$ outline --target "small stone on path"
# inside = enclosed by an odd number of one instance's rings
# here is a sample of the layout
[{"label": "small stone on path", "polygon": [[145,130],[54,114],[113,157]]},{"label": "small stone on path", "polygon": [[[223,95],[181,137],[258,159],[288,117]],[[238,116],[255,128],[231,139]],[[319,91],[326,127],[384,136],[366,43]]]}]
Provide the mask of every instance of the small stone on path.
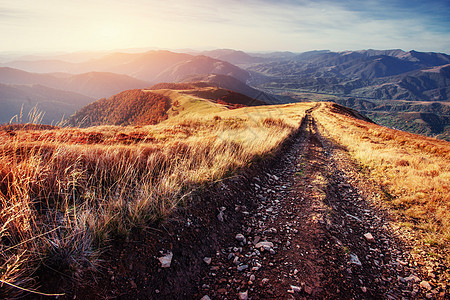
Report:
[{"label": "small stone on path", "polygon": [[159,257],[158,260],[160,261],[162,269],[163,268],[169,268],[171,265],[171,263],[173,256],[172,252],[169,251],[167,254],[162,257]]},{"label": "small stone on path", "polygon": [[213,260],[209,257],[206,257],[202,260],[208,265],[210,265],[212,261]]},{"label": "small stone on path", "polygon": [[364,234],[364,236],[368,242],[375,242],[375,240],[372,234],[371,233],[368,233]]},{"label": "small stone on path", "polygon": [[274,246],[272,242],[271,242],[263,241],[265,242],[260,242],[255,245],[256,248],[263,248],[268,247],[272,248]]},{"label": "small stone on path", "polygon": [[301,292],[301,287],[292,285],[290,287],[292,291],[297,292],[297,293]]},{"label": "small stone on path", "polygon": [[352,253],[351,255],[350,253],[350,263],[360,266],[362,266],[362,264],[357,255]]},{"label": "small stone on path", "polygon": [[245,239],[244,235],[243,235],[239,233],[240,234],[236,234],[235,239],[240,242],[243,242]]},{"label": "small stone on path", "polygon": [[421,287],[427,290],[431,290],[432,288],[432,287],[428,281],[421,281],[420,284]]},{"label": "small stone on path", "polygon": [[239,292],[239,300],[247,300],[248,298],[248,291],[244,291],[246,292]]},{"label": "small stone on path", "polygon": [[242,265],[237,268],[238,271],[242,271],[248,268],[248,265]]}]

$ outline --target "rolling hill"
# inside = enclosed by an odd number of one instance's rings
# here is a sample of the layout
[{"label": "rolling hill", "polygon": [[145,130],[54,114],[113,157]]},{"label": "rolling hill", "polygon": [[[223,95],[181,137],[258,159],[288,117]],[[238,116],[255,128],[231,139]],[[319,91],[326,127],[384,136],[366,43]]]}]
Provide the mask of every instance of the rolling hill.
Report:
[{"label": "rolling hill", "polygon": [[[323,298],[381,298],[391,293],[425,298],[431,285],[437,295],[447,296],[450,221],[448,173],[450,143],[386,128],[373,123],[357,112],[334,103],[299,103],[250,107],[235,109],[195,94],[215,95],[223,90],[201,83],[161,83],[152,90],[130,90],[85,106],[86,119],[92,116],[93,123],[126,124],[130,126],[105,125],[86,128],[56,127],[0,127],[0,199],[3,205],[4,235],[0,242],[4,251],[0,261],[10,266],[2,275],[2,281],[28,289],[18,289],[6,284],[0,291],[1,298],[15,298],[27,295],[29,289],[62,294],[78,299],[123,296],[135,299],[170,298],[196,298],[227,293],[227,299],[249,295],[254,298],[287,298],[292,295]],[[305,282],[295,287],[292,282]]]},{"label": "rolling hill", "polygon": [[132,125],[146,125],[159,123],[167,118],[167,110],[170,108],[171,104],[168,98],[161,95],[149,92],[145,92],[141,90],[128,90],[113,96],[107,99],[105,98],[98,100],[84,107],[69,119],[70,124],[86,127],[101,125],[117,125],[121,126]]},{"label": "rolling hill", "polygon": [[85,127],[103,125],[118,125],[122,126],[131,125],[142,125],[157,124],[169,118],[179,118],[187,114],[191,114],[195,111],[200,114],[211,111],[222,111],[224,108],[233,109],[246,106],[254,106],[265,105],[265,102],[251,98],[247,96],[230,90],[222,89],[204,82],[193,82],[189,83],[161,83],[153,86],[146,90],[130,90],[122,92],[107,99],[105,98],[96,101],[86,106],[81,109],[69,119],[69,123],[75,126]]},{"label": "rolling hill", "polygon": [[266,60],[265,58],[251,55],[244,52],[231,49],[218,49],[214,50],[201,52],[201,54],[207,56],[220,60],[228,62],[232,64],[239,65],[243,65],[255,63],[262,62]]},{"label": "rolling hill", "polygon": [[169,51],[151,51],[139,54],[130,54],[118,53],[109,55],[99,59],[88,62],[86,68],[91,68],[92,64],[97,69],[128,75],[143,80],[155,83],[158,82],[157,77],[163,72],[177,64],[190,60],[192,56],[188,54],[171,52]]},{"label": "rolling hill", "polygon": [[206,75],[196,75],[188,77],[183,81],[187,83],[192,82],[203,82],[210,85],[215,86],[226,89],[243,94],[251,98],[257,99],[263,101],[267,104],[277,104],[283,102],[275,96],[251,87],[245,83],[231,76],[225,75],[211,74]]},{"label": "rolling hill", "polygon": [[62,73],[53,73],[47,74],[31,73],[16,69],[5,67],[0,69],[0,83],[11,84],[37,84],[60,90],[64,90],[86,95],[93,98],[107,97],[127,89],[140,88],[145,88],[150,83],[124,75],[101,72],[92,72],[74,75]]},{"label": "rolling hill", "polygon": [[154,81],[159,82],[176,82],[185,80],[188,76],[199,75],[217,74],[231,76],[244,82],[249,78],[249,73],[229,63],[211,58],[206,56],[196,56],[189,60],[181,62],[167,69],[156,77]]}]

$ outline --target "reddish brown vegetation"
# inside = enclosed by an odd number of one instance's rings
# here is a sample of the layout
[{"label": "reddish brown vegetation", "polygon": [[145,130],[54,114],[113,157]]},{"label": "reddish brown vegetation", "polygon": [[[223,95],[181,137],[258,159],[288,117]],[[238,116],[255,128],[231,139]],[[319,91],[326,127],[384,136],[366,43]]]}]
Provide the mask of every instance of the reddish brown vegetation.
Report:
[{"label": "reddish brown vegetation", "polygon": [[240,104],[233,104],[225,101],[221,99],[218,99],[216,102],[216,103],[227,106],[227,107],[231,109],[235,109],[239,108],[246,107],[246,105]]},{"label": "reddish brown vegetation", "polygon": [[283,128],[288,128],[291,126],[287,124],[281,119],[267,118],[263,120],[263,125],[266,127],[272,127],[277,126]]},{"label": "reddish brown vegetation", "polygon": [[[100,144],[107,145],[124,144],[128,145],[140,142],[150,142],[154,141],[154,138],[148,134],[136,131],[126,133],[122,132],[115,134],[111,132],[107,134],[101,132],[91,131],[85,131],[74,128],[64,128],[66,129],[47,131],[38,131],[32,130],[25,132],[20,132],[21,140],[25,140],[28,142],[45,142],[64,143],[72,145],[77,145]],[[12,137],[16,135],[14,131],[7,131],[7,134]]]},{"label": "reddish brown vegetation", "polygon": [[225,105],[232,109],[244,107],[249,106],[257,106],[267,104],[262,101],[251,98],[245,95],[228,90],[224,89],[210,88],[212,89],[199,89],[190,91],[186,91],[186,94],[190,94],[197,97],[210,100],[219,104]]},{"label": "reddish brown vegetation", "polygon": [[149,88],[151,90],[165,89],[176,90],[191,90],[199,88],[208,87],[212,86],[211,85],[205,82],[191,82],[189,83],[159,83],[154,85]]},{"label": "reddish brown vegetation", "polygon": [[57,129],[58,127],[56,126],[40,124],[6,124],[0,126],[0,130],[3,130],[9,132],[19,130],[46,130]]},{"label": "reddish brown vegetation", "polygon": [[101,99],[81,109],[71,120],[72,125],[88,126],[103,125],[141,125],[156,124],[167,119],[167,111],[170,107],[170,100],[165,96],[149,92],[145,92],[141,90],[128,90],[113,96],[107,99]]}]

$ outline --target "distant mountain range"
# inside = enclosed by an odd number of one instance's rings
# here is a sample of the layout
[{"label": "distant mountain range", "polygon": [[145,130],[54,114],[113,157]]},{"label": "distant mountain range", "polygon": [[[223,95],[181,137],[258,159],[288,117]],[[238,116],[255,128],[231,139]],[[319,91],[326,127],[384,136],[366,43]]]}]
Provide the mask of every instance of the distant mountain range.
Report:
[{"label": "distant mountain range", "polygon": [[[4,66],[36,73],[48,73],[53,72],[75,74],[102,72],[121,74],[152,84],[163,82],[177,82],[185,80],[187,76],[214,74],[227,75],[248,83],[254,87],[268,90],[273,89],[293,89],[305,91],[327,93],[342,96],[354,96],[372,99],[441,101],[450,99],[450,56],[442,53],[393,50],[370,50],[335,52],[325,50],[300,53],[283,52],[267,53],[249,53],[228,49],[220,49],[211,51],[201,52],[196,55],[166,51],[150,51],[142,53],[114,53],[77,63],[50,59],[43,60],[15,61],[3,64]],[[115,91],[109,95],[97,93],[88,96],[106,97],[120,91]],[[71,89],[71,91],[87,94],[79,89]],[[49,85],[48,82],[26,82]],[[0,78],[1,83],[12,83],[19,84],[19,82],[6,82]],[[117,81],[131,81],[131,79],[122,78]],[[128,88],[137,88],[137,84]],[[53,84],[52,88],[61,88]]]},{"label": "distant mountain range", "polygon": [[260,88],[293,89],[314,92],[328,93],[341,96],[354,96],[373,99],[442,101],[450,99],[450,56],[440,53],[426,53],[414,51],[407,52],[400,50],[365,50],[361,51],[333,52],[325,51],[308,52],[285,59],[272,60],[247,66],[247,70],[251,72],[253,85]]},{"label": "distant mountain range", "polygon": [[[8,123],[12,118],[14,122],[26,123],[31,121],[27,114],[35,108],[38,113],[43,113],[41,120],[38,120],[43,124],[56,124],[71,115],[77,110],[88,104],[94,100],[94,98],[72,92],[59,90],[50,88],[40,85],[22,85],[0,84],[0,124]],[[14,115],[18,117],[13,119]],[[22,117],[20,116],[22,111]]]},{"label": "distant mountain range", "polygon": [[56,89],[79,93],[94,98],[98,98],[113,95],[124,90],[138,88],[146,88],[150,83],[130,77],[130,76],[112,73],[102,72],[92,72],[74,75],[65,73],[49,73],[45,74],[33,73],[7,67],[4,67],[0,69],[0,83],[11,84],[37,84]]},{"label": "distant mountain range", "polygon": [[[311,100],[330,100],[359,109],[379,122],[392,127],[399,127],[403,120],[414,125],[402,126],[407,130],[442,137],[450,130],[445,105],[438,111],[427,112],[428,108],[420,108],[416,105],[404,105],[405,101],[413,102],[444,103],[450,102],[450,56],[443,53],[394,50],[365,50],[336,52],[321,50],[298,53],[289,52],[251,53],[229,49],[217,49],[212,51],[181,53],[157,50],[138,53],[86,53],[41,57],[30,57],[0,64],[0,101],[6,109],[0,115],[0,123],[8,122],[14,114],[18,114],[22,104],[25,111],[35,105],[46,111],[45,123],[53,122],[61,116],[57,111],[61,111],[65,115],[71,115],[87,101],[110,97],[126,90],[143,89],[159,83],[186,83],[199,82],[222,89],[233,91],[269,104]],[[302,97],[306,93],[317,96]],[[36,93],[36,97],[31,97],[32,90]],[[52,103],[51,107],[43,103]],[[436,114],[430,117],[427,113]]]},{"label": "distant mountain range", "polygon": [[[122,87],[116,83],[128,81],[126,88],[138,88],[147,83],[170,82],[184,81],[188,76],[216,74],[231,76],[243,82],[247,82],[254,87],[267,90],[276,89],[291,89],[332,94],[342,96],[353,96],[371,99],[443,101],[450,99],[450,56],[440,53],[394,50],[370,50],[335,52],[324,50],[301,53],[279,52],[262,54],[245,52],[228,49],[220,49],[211,51],[201,52],[196,55],[166,51],[150,51],[142,53],[114,53],[77,63],[59,60],[49,60],[14,61],[3,65],[13,68],[40,73],[58,72],[77,74],[81,78],[72,78],[73,84],[77,86],[77,80],[89,82],[84,77],[106,77],[107,73],[127,75],[138,81],[131,85],[132,78],[119,78],[101,79],[108,81],[114,81],[113,86]],[[94,94],[91,89],[89,94],[81,88],[74,89],[70,84],[66,87],[42,79],[27,83],[42,84],[51,87],[69,90],[96,97],[103,97],[118,93],[118,89],[106,95],[100,87]],[[19,84],[23,82],[8,82],[2,77],[0,82]],[[91,72],[107,72],[99,75]]]},{"label": "distant mountain range", "polygon": [[[86,98],[92,100],[111,96],[126,90],[135,89],[142,89],[159,82],[178,82],[190,77],[217,74],[228,76],[237,82],[246,81],[250,76],[248,72],[227,62],[201,55],[196,56],[188,54],[165,51],[150,51],[143,53],[114,53],[76,63],[67,61],[46,59],[42,60],[15,61],[4,64],[4,67],[0,67],[0,83],[14,85],[16,93],[9,93],[8,98],[0,98],[1,103],[9,103],[8,109],[0,115],[0,123],[8,122],[13,116],[19,113],[21,105],[25,104],[24,109],[27,114],[29,108],[27,95],[22,95],[18,90],[28,90],[24,87],[20,89],[19,85],[37,85],[48,88],[49,94],[45,95],[41,90],[39,98],[42,104],[43,99],[55,99],[55,89],[79,94],[80,100],[73,103],[83,102]],[[50,123],[55,121],[54,117],[59,120],[62,115],[69,116],[82,106],[61,104],[67,102],[67,96],[60,93],[60,100],[54,103],[51,109],[44,105],[38,105],[39,109],[46,111],[46,116],[42,121],[46,123]],[[62,114],[55,114],[56,111],[65,112]],[[6,89],[6,85],[2,85],[0,89]],[[259,94],[255,90],[254,94]]]},{"label": "distant mountain range", "polygon": [[126,75],[148,82],[155,83],[166,81],[177,81],[182,80],[184,76],[190,75],[209,74],[215,73],[218,74],[229,75],[244,81],[249,78],[249,73],[240,68],[235,66],[230,63],[202,55],[195,56],[189,54],[166,51],[149,51],[144,53],[114,53],[106,55],[100,58],[95,58],[85,62],[77,63],[62,61],[61,60],[15,61],[3,64],[3,66],[38,73],[61,72],[75,74],[91,72],[108,72]]}]

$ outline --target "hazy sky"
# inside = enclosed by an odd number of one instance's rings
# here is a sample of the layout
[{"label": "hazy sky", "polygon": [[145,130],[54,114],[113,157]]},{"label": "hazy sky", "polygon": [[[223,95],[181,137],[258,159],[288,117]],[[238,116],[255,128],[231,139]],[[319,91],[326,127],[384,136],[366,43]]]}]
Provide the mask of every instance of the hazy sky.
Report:
[{"label": "hazy sky", "polygon": [[345,0],[341,1],[283,0],[97,0],[0,0],[0,30],[1,38],[0,51],[52,51],[105,50],[125,48],[152,47],[177,49],[182,48],[207,49],[212,48],[230,48],[253,51],[285,50],[297,52],[318,49],[344,50],[401,48],[405,50],[433,51],[450,53],[450,0]]}]

